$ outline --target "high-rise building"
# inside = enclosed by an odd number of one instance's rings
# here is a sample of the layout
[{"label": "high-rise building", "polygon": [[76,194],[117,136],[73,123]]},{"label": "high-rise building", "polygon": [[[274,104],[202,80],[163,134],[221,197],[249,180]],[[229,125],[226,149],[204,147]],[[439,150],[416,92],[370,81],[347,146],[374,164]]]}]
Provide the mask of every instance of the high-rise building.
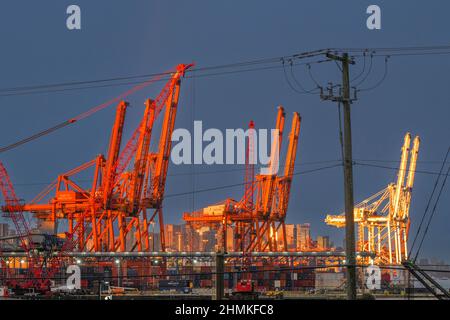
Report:
[{"label": "high-rise building", "polygon": [[216,233],[213,229],[209,229],[201,234],[201,249],[200,251],[208,252],[209,251],[217,251],[218,249],[216,237]]},{"label": "high-rise building", "polygon": [[6,223],[0,223],[0,237],[5,237],[10,235],[9,232],[10,228],[9,230],[9,225]]},{"label": "high-rise building", "polygon": [[[295,230],[295,225],[293,224],[287,224],[285,225],[286,235],[287,246],[286,251],[291,251],[296,249],[296,242],[295,237],[296,239]],[[276,237],[277,242],[278,250],[283,252],[284,248],[283,231],[281,227],[277,230]]]},{"label": "high-rise building", "polygon": [[183,242],[183,251],[191,252],[194,251],[199,251],[198,240],[198,233],[188,224],[183,224],[185,225],[181,225]]},{"label": "high-rise building", "polygon": [[165,224],[164,229],[164,235],[165,245],[167,250],[172,251],[173,247],[174,237],[174,225],[172,224]]},{"label": "high-rise building", "polygon": [[297,224],[296,227],[296,249],[300,251],[311,249],[310,223],[306,223],[304,224]]},{"label": "high-rise building", "polygon": [[293,224],[286,224],[285,227],[286,232],[287,248],[288,251],[291,251],[296,249],[295,234],[295,225]]},{"label": "high-rise building", "polygon": [[152,237],[149,245],[151,246],[153,251],[161,251],[160,233],[155,233],[157,232],[153,233],[152,233],[151,237]]},{"label": "high-rise building", "polygon": [[227,226],[227,240],[226,238],[227,246],[226,251],[228,252],[232,252],[234,249],[234,234],[233,229],[231,226]]},{"label": "high-rise building", "polygon": [[185,238],[184,225],[165,224],[165,245],[167,250],[172,251],[184,251],[185,249]]},{"label": "high-rise building", "polygon": [[327,236],[318,236],[317,239],[317,245],[318,249],[320,249],[327,250],[331,248],[330,241],[329,237]]}]

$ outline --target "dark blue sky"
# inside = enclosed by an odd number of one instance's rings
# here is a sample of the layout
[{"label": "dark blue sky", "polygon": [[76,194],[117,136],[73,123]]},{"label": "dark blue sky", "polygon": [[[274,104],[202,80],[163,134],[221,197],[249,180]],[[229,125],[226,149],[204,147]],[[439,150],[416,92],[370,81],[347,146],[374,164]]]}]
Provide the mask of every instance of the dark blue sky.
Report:
[{"label": "dark blue sky", "polygon": [[[201,67],[283,55],[329,47],[388,47],[449,44],[448,1],[367,1],[357,0],[335,1],[137,1],[84,1],[17,1],[2,1],[0,13],[0,37],[2,41],[0,56],[0,88],[105,78],[164,71],[179,63],[195,62]],[[353,108],[354,158],[398,161],[404,133],[408,131],[422,138],[418,169],[437,171],[441,160],[449,144],[450,131],[449,86],[450,56],[430,56],[392,57],[386,81],[377,90],[362,94]],[[212,127],[221,129],[243,127],[253,118],[259,128],[268,128],[274,125],[277,104],[282,104],[286,108],[289,125],[292,112],[299,111],[303,119],[298,154],[298,171],[313,167],[300,165],[305,162],[339,159],[339,151],[336,106],[332,104],[321,102],[318,96],[297,94],[288,87],[281,69],[195,79],[184,80],[176,127],[190,128],[194,119],[202,120],[205,128]],[[51,181],[59,174],[93,158],[96,154],[105,152],[114,115],[114,107],[95,114],[90,118],[27,145],[1,155],[19,194],[28,200],[45,186],[38,183]],[[0,97],[1,118],[0,145],[5,145],[78,114],[124,91],[126,87],[107,88],[23,96]],[[293,183],[288,219],[289,223],[311,222],[314,236],[327,233],[340,245],[343,231],[326,226],[323,222],[326,213],[340,213],[343,209],[342,170],[338,168],[307,175],[296,176]],[[449,203],[450,198],[448,188],[444,193],[423,249],[424,255],[450,258]],[[168,198],[165,204],[166,222],[179,223],[183,212],[221,200],[228,196],[239,198],[243,190],[236,188],[189,196]],[[358,166],[355,170],[355,200],[359,201],[382,189],[396,177],[394,171]],[[417,174],[411,209],[412,227],[411,236],[415,232],[435,179],[432,175]],[[236,183],[243,181],[243,171],[200,175],[194,183],[197,189]],[[155,86],[128,99],[133,106],[128,115],[126,137],[137,124],[143,110],[144,99],[155,95],[161,87]],[[69,4],[79,4],[82,10],[82,31],[68,31],[65,26],[66,9]],[[382,9],[382,31],[370,31],[365,27],[366,9],[369,4],[379,4]],[[169,176],[167,183],[167,194],[191,191],[193,184],[190,175]],[[313,69],[315,76],[322,83],[338,79],[338,70],[333,64],[328,64]],[[383,75],[383,60],[378,59],[366,84],[372,84]],[[313,86],[304,68],[297,68],[297,76],[308,86]],[[192,172],[190,166],[170,166],[169,174]],[[196,171],[220,170],[225,168],[196,167]],[[356,75],[362,66],[359,60],[352,73]]]}]

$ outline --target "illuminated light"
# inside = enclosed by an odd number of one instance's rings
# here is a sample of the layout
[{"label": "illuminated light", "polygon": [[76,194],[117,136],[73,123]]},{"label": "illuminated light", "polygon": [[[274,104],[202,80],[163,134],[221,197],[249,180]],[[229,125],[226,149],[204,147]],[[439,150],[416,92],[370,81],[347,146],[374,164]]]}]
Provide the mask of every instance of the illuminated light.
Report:
[{"label": "illuminated light", "polygon": [[194,264],[198,262],[195,258],[193,261]]},{"label": "illuminated light", "polygon": [[22,264],[26,262],[22,259],[23,260],[20,260],[21,265]]},{"label": "illuminated light", "polygon": [[119,258],[118,260],[117,258],[115,261],[116,264],[119,264],[120,262]]},{"label": "illuminated light", "polygon": [[77,264],[81,264],[81,260],[79,259],[77,259],[76,262]]},{"label": "illuminated light", "polygon": [[158,260],[154,260],[154,263],[157,264],[158,264]]}]

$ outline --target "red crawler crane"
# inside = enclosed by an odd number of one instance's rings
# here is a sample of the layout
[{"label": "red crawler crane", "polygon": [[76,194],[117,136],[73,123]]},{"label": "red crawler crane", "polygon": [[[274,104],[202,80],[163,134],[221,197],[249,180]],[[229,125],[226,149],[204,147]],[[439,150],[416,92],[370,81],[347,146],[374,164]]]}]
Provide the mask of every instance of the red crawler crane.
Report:
[{"label": "red crawler crane", "polygon": [[36,248],[29,225],[23,213],[23,206],[18,199],[6,169],[0,161],[0,188],[4,198],[5,204],[2,209],[6,217],[10,218],[14,224],[22,249],[29,255],[27,259],[29,275],[24,281],[11,281],[7,284],[15,289],[24,289],[33,288],[37,291],[44,293],[49,292],[52,278],[58,270],[60,257],[64,250],[69,249],[71,242],[67,241],[61,249],[61,251],[57,256],[48,255],[44,255]]}]

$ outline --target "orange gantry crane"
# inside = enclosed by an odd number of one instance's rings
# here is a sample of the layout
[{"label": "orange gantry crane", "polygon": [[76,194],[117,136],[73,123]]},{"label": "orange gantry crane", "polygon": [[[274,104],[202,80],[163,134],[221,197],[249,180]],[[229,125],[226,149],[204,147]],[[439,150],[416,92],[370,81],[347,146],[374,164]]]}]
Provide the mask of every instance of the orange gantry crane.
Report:
[{"label": "orange gantry crane", "polygon": [[[14,215],[24,212],[33,213],[40,221],[41,226],[50,226],[56,234],[59,226],[67,226],[66,235],[71,244],[71,250],[86,251],[150,251],[149,236],[149,225],[158,222],[160,228],[161,250],[165,250],[164,224],[162,208],[171,147],[171,136],[174,128],[180,92],[181,79],[190,65],[180,64],[168,74],[170,78],[154,101],[149,98],[145,104],[145,110],[142,120],[123,149],[121,150],[122,135],[128,103],[122,101],[117,107],[115,121],[112,130],[107,156],[99,155],[92,160],[74,169],[62,174],[30,202],[25,204],[5,205],[2,210]],[[155,120],[162,111],[164,112],[158,146],[154,152],[150,148]],[[75,181],[77,173],[93,168],[93,177],[91,187],[86,190]],[[30,231],[23,230],[18,234],[26,234]],[[134,158],[134,164],[127,170]],[[57,223],[62,221],[68,223]]]},{"label": "orange gantry crane", "polygon": [[[412,149],[410,148],[411,140],[411,136],[408,132],[404,138],[404,144],[402,148],[400,165],[398,173],[397,182],[389,184],[386,188],[361,202],[354,207],[354,220],[358,227],[357,244],[358,251],[376,253],[375,264],[400,264],[408,258],[408,251],[407,244],[410,222],[409,212],[418,154],[419,150],[420,140],[418,136],[414,138]],[[339,215],[327,215],[325,221],[327,224],[340,228],[345,227],[345,214]],[[409,169],[407,169],[408,165],[408,157],[409,159]]]},{"label": "orange gantry crane", "polygon": [[[195,212],[183,213],[183,219],[195,229],[200,229],[206,226],[219,230],[221,241],[220,248],[227,251],[227,228],[231,227],[234,239],[232,247],[233,251],[247,252],[258,251],[287,251],[287,242],[285,228],[285,221],[294,171],[301,119],[298,113],[294,111],[284,169],[282,175],[278,174],[278,164],[284,128],[285,116],[284,108],[280,106],[278,110],[276,125],[276,131],[279,135],[274,135],[272,143],[270,164],[267,173],[253,176],[253,158],[254,130],[248,130],[246,158],[246,167],[244,197],[239,201],[229,198],[223,201]],[[282,239],[277,239],[280,229]],[[254,129],[254,125],[251,121],[249,128]]]}]

